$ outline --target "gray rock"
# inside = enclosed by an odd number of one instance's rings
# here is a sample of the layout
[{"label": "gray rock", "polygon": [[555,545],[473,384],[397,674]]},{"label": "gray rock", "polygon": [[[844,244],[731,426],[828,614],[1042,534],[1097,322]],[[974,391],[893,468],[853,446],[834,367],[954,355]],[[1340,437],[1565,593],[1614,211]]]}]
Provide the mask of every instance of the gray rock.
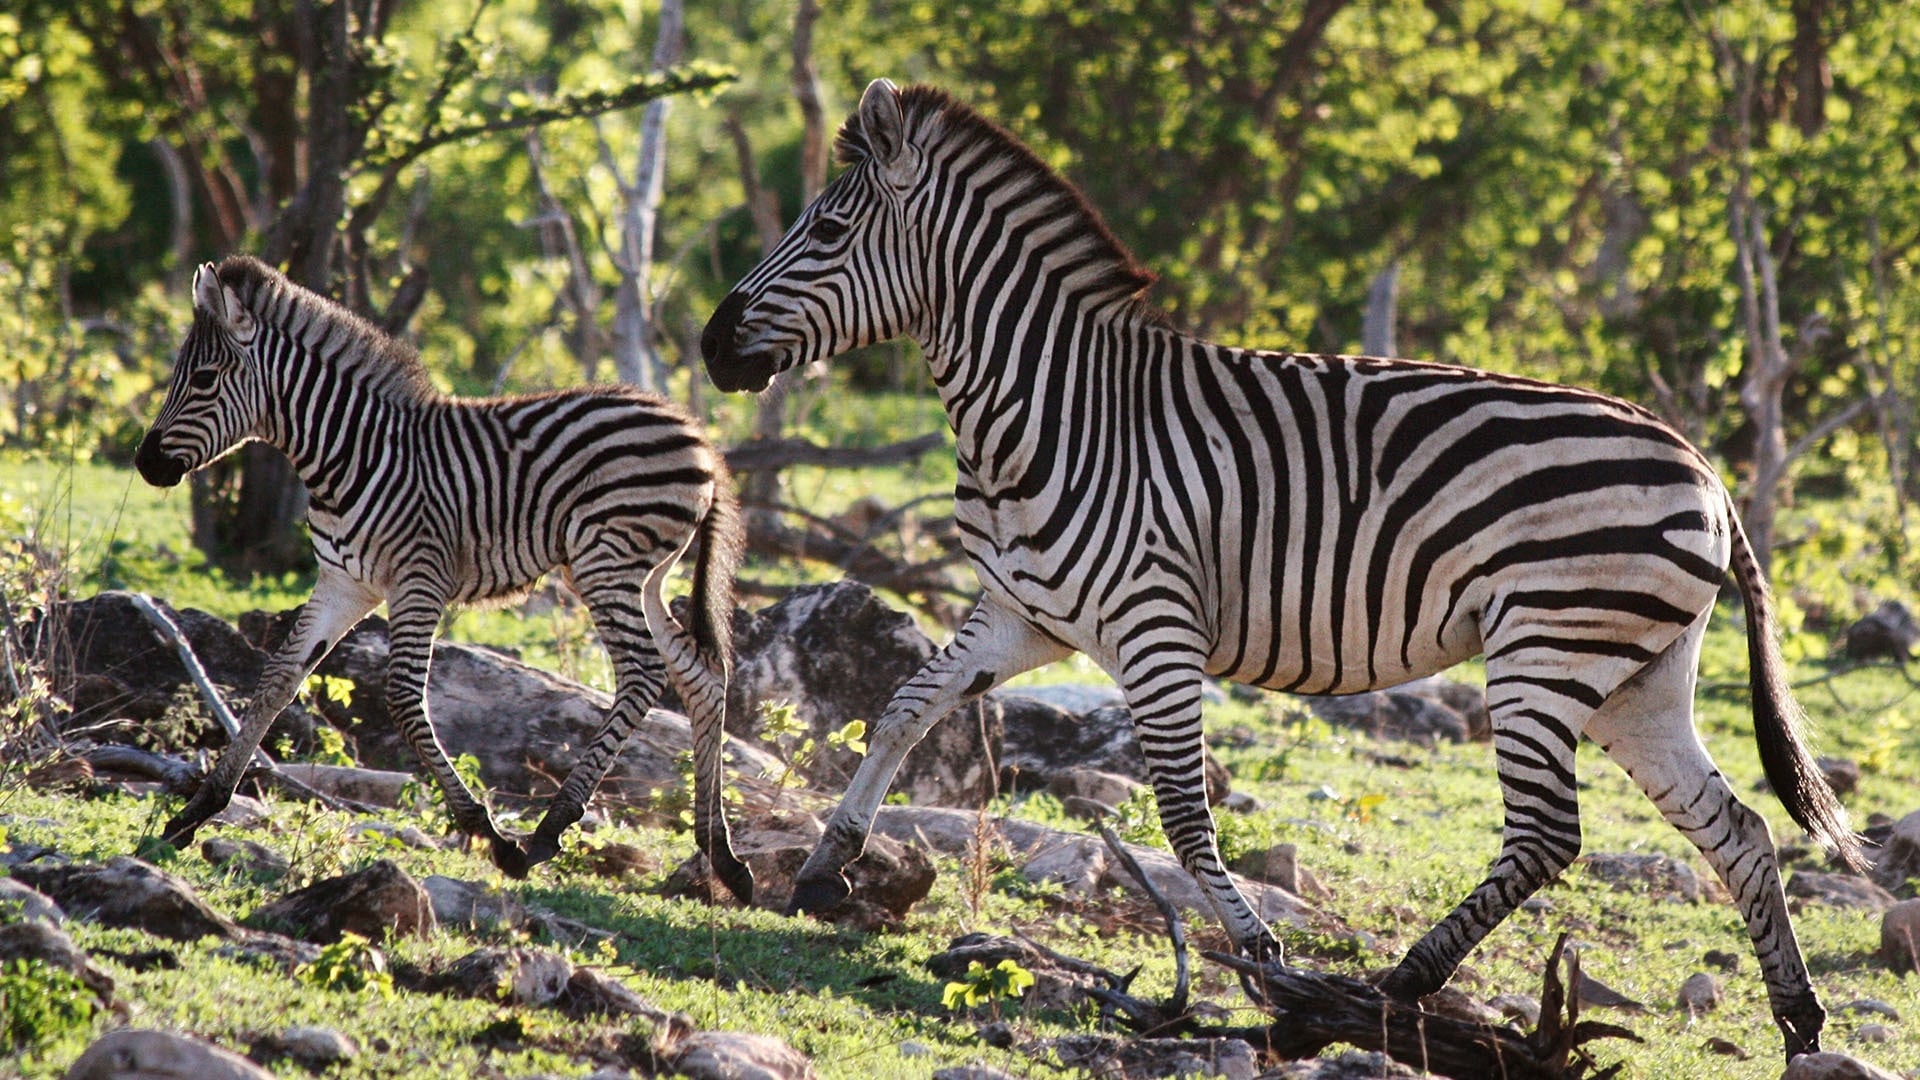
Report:
[{"label": "gray rock", "polygon": [[276,880],[286,874],[290,868],[290,862],[286,857],[255,841],[215,836],[204,840],[201,845],[201,853],[204,860],[214,866],[262,880]]},{"label": "gray rock", "polygon": [[425,890],[394,863],[382,859],[360,871],[320,881],[259,908],[250,921],[268,928],[287,927],[304,940],[322,943],[337,942],[348,931],[373,941],[405,936],[428,937],[436,928],[433,905]]},{"label": "gray rock", "polygon": [[1012,1074],[1000,1069],[980,1063],[970,1063],[936,1070],[932,1074],[932,1080],[1020,1080]]},{"label": "gray rock", "polygon": [[566,957],[548,950],[524,947],[487,947],[468,953],[431,980],[429,985],[436,991],[508,1004],[536,1007],[558,1003],[568,989],[575,968]]},{"label": "gray rock", "polygon": [[1896,1037],[1896,1033],[1886,1025],[1877,1022],[1862,1025],[1855,1030],[1852,1036],[1852,1041],[1865,1044],[1875,1044],[1893,1041]]},{"label": "gray rock", "polygon": [[1415,1080],[1433,1075],[1399,1063],[1378,1052],[1349,1051],[1336,1057],[1282,1063],[1275,1069],[1260,1075],[1260,1080]]},{"label": "gray rock", "polygon": [[[1129,710],[1123,705],[1109,706],[1079,715],[1032,698],[1010,694],[1000,697],[1005,715],[1004,751],[1000,761],[1004,787],[1018,793],[1045,789],[1054,777],[1073,769],[1093,769],[1145,783],[1149,778]],[[1218,804],[1230,795],[1230,776],[1209,753],[1206,762],[1209,803]]]},{"label": "gray rock", "polygon": [[237,828],[255,828],[271,823],[271,814],[264,802],[252,797],[236,793],[232,795],[227,806],[210,818],[210,822]]},{"label": "gray rock", "polygon": [[1012,960],[1032,974],[1035,980],[1021,999],[1024,1006],[1039,1009],[1071,1009],[1089,1000],[1088,989],[1099,984],[1098,978],[1089,971],[1078,968],[1044,952],[1024,939],[970,932],[954,939],[946,950],[929,958],[924,965],[930,973],[943,980],[960,980],[975,961],[990,969],[1007,960]]},{"label": "gray rock", "polygon": [[575,967],[568,979],[566,987],[556,1004],[569,1015],[578,1018],[593,1016],[637,1016],[652,1021],[657,1029],[663,1029],[683,1035],[693,1030],[693,1022],[686,1014],[670,1012],[653,1005],[617,979],[590,967]]},{"label": "gray rock", "polygon": [[68,1070],[64,1080],[273,1080],[272,1075],[252,1062],[225,1049],[186,1036],[162,1031],[125,1028],[107,1033],[93,1043]]},{"label": "gray rock", "polygon": [[1251,1080],[1260,1073],[1257,1056],[1251,1045],[1240,1039],[1171,1039],[1149,1038],[1122,1039],[1103,1035],[1073,1035],[1041,1040],[1037,1048],[1056,1054],[1063,1067],[1083,1069],[1097,1076],[1122,1076],[1132,1078],[1187,1077],[1221,1077],[1230,1080]]},{"label": "gray rock", "polygon": [[1309,871],[1299,866],[1297,847],[1294,843],[1280,843],[1267,848],[1249,852],[1234,861],[1232,869],[1248,878],[1285,889],[1301,897],[1316,900],[1332,899],[1332,892]]},{"label": "gray rock", "polygon": [[1909,880],[1920,878],[1920,809],[1906,815],[1893,824],[1886,838],[1877,852],[1872,853],[1874,859],[1873,880],[1887,890],[1901,890]]},{"label": "gray rock", "polygon": [[93,964],[89,956],[54,922],[43,919],[28,919],[0,925],[0,963],[16,960],[34,961],[74,975],[91,991],[103,1006],[110,1006],[114,1000],[115,982],[111,976]]},{"label": "gray rock", "polygon": [[1048,777],[1044,790],[1060,800],[1068,812],[1078,817],[1093,820],[1126,802],[1145,786],[1138,780],[1097,769],[1084,767],[1069,767]]},{"label": "gray rock", "polygon": [[1896,974],[1920,970],[1920,898],[1901,901],[1888,907],[1882,914],[1881,935],[1879,957]]},{"label": "gray rock", "polygon": [[12,869],[13,875],[55,900],[71,917],[110,926],[131,927],[176,940],[192,941],[209,936],[231,939],[239,929],[235,922],[208,906],[187,883],[140,860],[117,855],[106,862],[59,865],[21,864]]},{"label": "gray rock", "polygon": [[353,1039],[332,1028],[317,1026],[294,1026],[280,1033],[262,1038],[253,1047],[252,1056],[258,1059],[273,1057],[287,1057],[313,1070],[353,1059],[359,1055],[361,1049]]},{"label": "gray rock", "polygon": [[692,1034],[680,1042],[670,1060],[671,1069],[690,1080],[811,1080],[815,1075],[809,1058],[772,1036],[741,1032],[710,1031]]},{"label": "gray rock", "polygon": [[1642,892],[1667,900],[1697,902],[1702,898],[1703,888],[1700,879],[1691,866],[1680,860],[1661,855],[1614,853],[1595,853],[1579,858],[1587,874],[1607,884],[1615,890]]},{"label": "gray rock", "polygon": [[1841,1053],[1828,1051],[1800,1055],[1792,1060],[1781,1075],[1781,1080],[1901,1080],[1896,1075]]},{"label": "gray rock", "polygon": [[1845,874],[1822,873],[1809,871],[1797,871],[1786,881],[1785,892],[1788,897],[1819,902],[1830,906],[1871,911],[1884,911],[1898,902],[1889,892],[1867,879]]},{"label": "gray rock", "polygon": [[[858,766],[858,756],[847,750],[826,748],[826,736],[854,720],[877,723],[893,693],[933,655],[935,647],[910,616],[885,605],[864,585],[846,580],[829,585],[802,587],[758,613],[736,613],[734,631],[736,658],[728,695],[728,729],[738,733],[758,733],[761,703],[791,703],[821,749],[803,771],[813,786],[826,790],[841,790]],[[916,805],[978,807],[997,793],[993,763],[1001,757],[1001,717],[996,703],[988,699],[955,712],[937,724],[906,759],[891,788]]]},{"label": "gray rock", "polygon": [[1719,981],[1710,973],[1700,972],[1688,977],[1679,988],[1676,1001],[1678,1008],[1691,1016],[1697,1016],[1715,1010],[1721,1003],[1723,995]]},{"label": "gray rock", "polygon": [[1816,764],[1835,794],[1843,798],[1853,793],[1858,787],[1861,777],[1861,767],[1854,759],[1832,756],[1823,756],[1818,758]]},{"label": "gray rock", "polygon": [[1530,1028],[1537,1026],[1541,1015],[1541,1004],[1538,998],[1528,994],[1508,993],[1496,996],[1488,1002],[1489,1006],[1506,1019],[1520,1021]]},{"label": "gray rock", "polygon": [[1090,837],[1066,836],[1058,843],[1042,847],[1024,863],[1020,872],[1025,879],[1038,883],[1059,883],[1070,894],[1089,896],[1097,892],[1110,869],[1108,853],[1103,843]]},{"label": "gray rock", "polygon": [[8,906],[17,905],[19,917],[28,920],[40,920],[58,924],[64,920],[65,914],[53,900],[25,883],[10,877],[0,877],[0,921],[9,921]]},{"label": "gray rock", "polygon": [[1009,708],[1016,704],[1007,699],[1020,699],[1040,702],[1071,715],[1081,715],[1103,708],[1126,705],[1124,694],[1115,685],[1063,684],[1050,684],[1011,690],[998,690],[997,694]]},{"label": "gray rock", "polygon": [[453,926],[489,931],[508,930],[524,926],[529,918],[523,903],[512,896],[477,883],[463,881],[436,874],[423,879],[420,884],[430,901],[436,922],[442,926]]},{"label": "gray rock", "polygon": [[1897,1009],[1885,1002],[1877,999],[1864,998],[1850,1000],[1835,1007],[1835,1013],[1863,1013],[1881,1016],[1896,1023],[1902,1018]]},{"label": "gray rock", "polygon": [[1842,635],[1842,651],[1854,660],[1891,659],[1904,663],[1912,658],[1915,647],[1920,645],[1920,623],[1906,606],[1896,599],[1882,603],[1872,612],[1847,628]]},{"label": "gray rock", "polygon": [[[402,790],[415,779],[411,773],[402,771],[311,763],[284,763],[280,767],[286,774],[316,790],[335,797],[375,806],[396,807],[400,805]],[[433,714],[436,730],[443,721],[437,712]]]},{"label": "gray rock", "polygon": [[1386,690],[1350,695],[1308,695],[1300,699],[1316,716],[1332,726],[1359,730],[1378,738],[1395,738],[1427,745],[1440,741],[1462,742],[1491,736],[1482,690],[1433,676]]}]

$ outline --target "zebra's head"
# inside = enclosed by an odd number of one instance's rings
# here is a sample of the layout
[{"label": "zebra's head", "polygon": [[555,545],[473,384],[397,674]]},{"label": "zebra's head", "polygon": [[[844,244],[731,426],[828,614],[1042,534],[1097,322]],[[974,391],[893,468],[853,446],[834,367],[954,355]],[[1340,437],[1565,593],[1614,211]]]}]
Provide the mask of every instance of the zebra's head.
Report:
[{"label": "zebra's head", "polygon": [[178,483],[186,474],[209,463],[254,435],[258,420],[255,365],[251,362],[250,347],[260,332],[257,318],[212,264],[202,264],[193,280],[194,314],[192,327],[181,346],[162,407],[136,453],[135,464],[146,482],[167,488]]},{"label": "zebra's head", "polygon": [[877,79],[866,88],[857,111],[838,135],[837,151],[847,168],[808,206],[772,252],[719,304],[703,332],[702,351],[712,382],[723,391],[763,390],[776,374],[907,332],[914,314],[911,298],[923,295],[918,279],[924,260],[916,258],[916,232],[909,227],[908,201],[922,182],[921,152],[909,139],[901,92],[889,80]]}]

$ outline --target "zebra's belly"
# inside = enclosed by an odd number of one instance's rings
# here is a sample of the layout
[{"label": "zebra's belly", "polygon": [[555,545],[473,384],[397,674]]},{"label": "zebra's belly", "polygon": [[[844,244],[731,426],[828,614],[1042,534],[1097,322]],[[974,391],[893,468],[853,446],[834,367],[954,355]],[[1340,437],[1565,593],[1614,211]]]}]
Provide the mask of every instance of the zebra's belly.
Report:
[{"label": "zebra's belly", "polygon": [[1411,643],[1404,653],[1395,645],[1374,635],[1362,634],[1300,638],[1297,631],[1276,641],[1269,635],[1249,634],[1243,639],[1218,641],[1208,667],[1209,675],[1266,689],[1307,694],[1345,694],[1381,689],[1438,673],[1481,653],[1481,642],[1473,619],[1462,619],[1436,640]]}]

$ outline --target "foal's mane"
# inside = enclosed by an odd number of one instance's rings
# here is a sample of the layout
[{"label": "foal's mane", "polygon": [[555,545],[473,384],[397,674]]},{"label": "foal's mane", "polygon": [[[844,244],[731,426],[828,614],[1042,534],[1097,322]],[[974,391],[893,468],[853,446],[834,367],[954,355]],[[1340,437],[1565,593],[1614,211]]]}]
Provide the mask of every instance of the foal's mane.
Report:
[{"label": "foal's mane", "polygon": [[367,385],[409,400],[424,401],[439,398],[415,349],[329,299],[294,283],[281,273],[253,256],[237,255],[225,259],[214,269],[219,280],[238,295],[242,303],[260,322],[302,342],[306,354]]}]

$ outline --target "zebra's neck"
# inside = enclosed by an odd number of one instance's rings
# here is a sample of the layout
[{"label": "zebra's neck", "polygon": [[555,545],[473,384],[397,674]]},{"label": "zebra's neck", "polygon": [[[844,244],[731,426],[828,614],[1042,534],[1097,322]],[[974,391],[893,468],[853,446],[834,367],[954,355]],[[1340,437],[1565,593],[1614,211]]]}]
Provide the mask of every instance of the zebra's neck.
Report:
[{"label": "zebra's neck", "polygon": [[427,405],[395,394],[381,380],[369,379],[360,367],[283,340],[276,352],[281,360],[267,366],[267,405],[261,438],[286,454],[318,509],[334,512],[354,501],[358,486],[377,471],[396,477],[405,472],[396,468],[411,442],[404,433],[410,419]]}]

